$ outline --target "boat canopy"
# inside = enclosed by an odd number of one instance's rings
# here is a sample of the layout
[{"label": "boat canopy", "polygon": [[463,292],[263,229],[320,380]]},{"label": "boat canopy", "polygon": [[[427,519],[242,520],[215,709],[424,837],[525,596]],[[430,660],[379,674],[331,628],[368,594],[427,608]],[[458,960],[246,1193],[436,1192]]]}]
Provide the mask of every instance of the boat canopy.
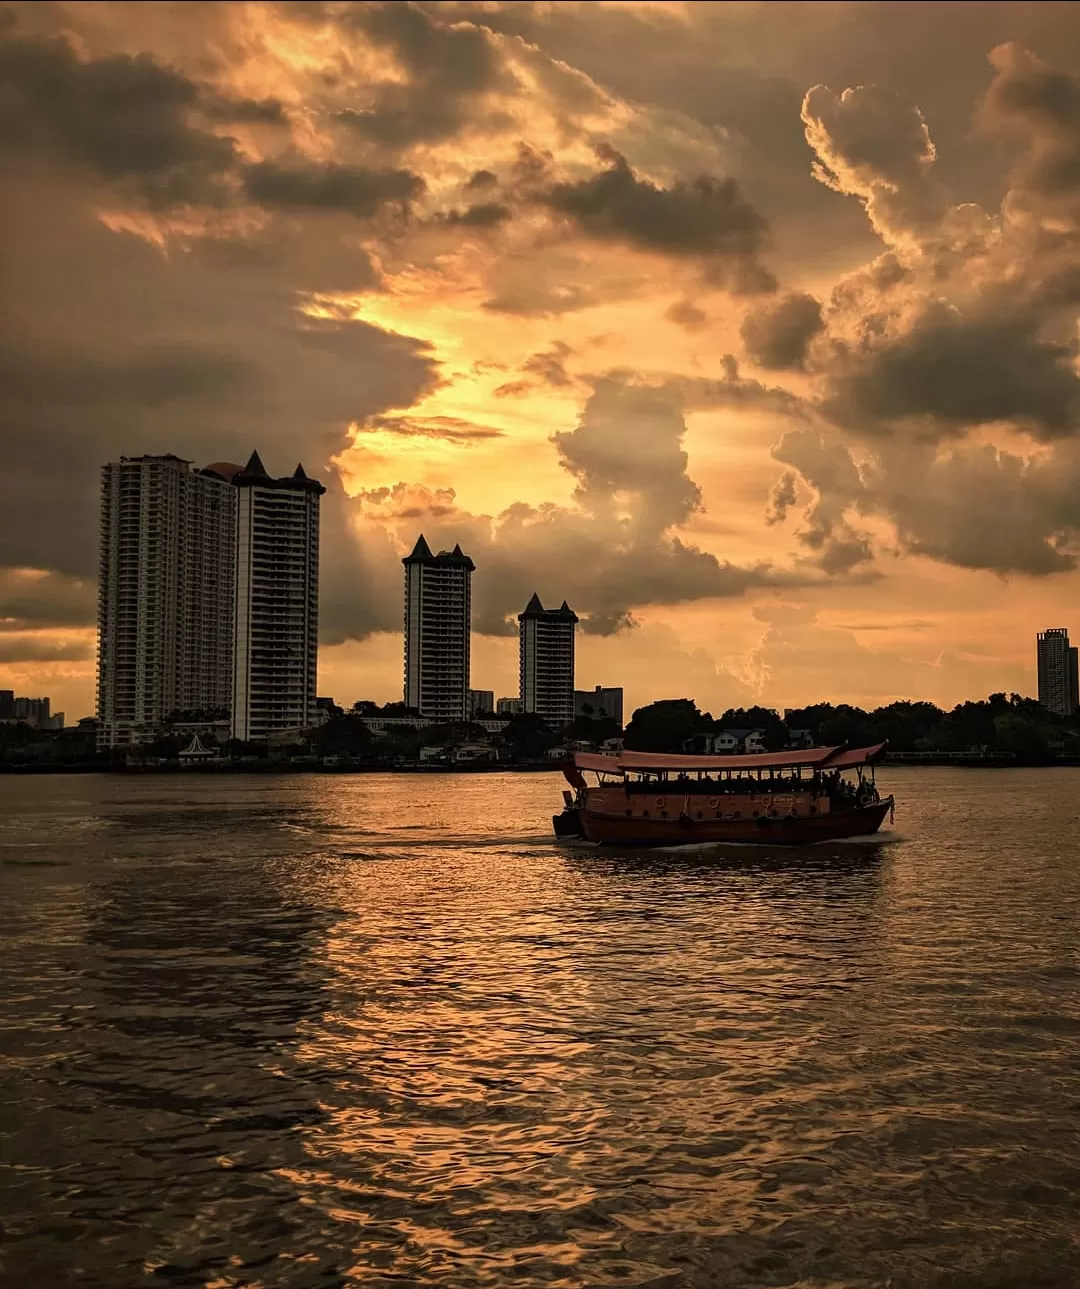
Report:
[{"label": "boat canopy", "polygon": [[670,754],[628,751],[612,755],[576,752],[573,757],[573,768],[623,776],[628,773],[669,772],[705,772],[779,770],[807,767],[823,771],[847,769],[878,762],[887,748],[884,743],[850,750],[841,746],[791,750],[783,752],[719,756]]}]

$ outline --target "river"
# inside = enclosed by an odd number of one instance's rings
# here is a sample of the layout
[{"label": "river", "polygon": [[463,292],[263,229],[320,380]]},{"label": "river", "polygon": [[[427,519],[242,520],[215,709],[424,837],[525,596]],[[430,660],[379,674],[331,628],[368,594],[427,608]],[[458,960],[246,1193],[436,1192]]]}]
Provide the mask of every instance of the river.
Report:
[{"label": "river", "polygon": [[709,1287],[1073,1289],[1080,1281],[1080,770],[891,769],[878,778],[898,799],[895,825],[878,843],[609,855],[548,836],[562,781],[551,775],[0,776],[0,1283],[33,1289],[159,1285],[307,1289],[407,1286]]}]

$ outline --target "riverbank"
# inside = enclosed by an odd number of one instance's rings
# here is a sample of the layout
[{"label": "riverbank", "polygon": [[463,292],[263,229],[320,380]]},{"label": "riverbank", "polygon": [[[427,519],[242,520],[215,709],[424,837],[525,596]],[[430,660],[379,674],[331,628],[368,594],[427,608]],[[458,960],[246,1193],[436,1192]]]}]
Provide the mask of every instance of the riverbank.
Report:
[{"label": "riverbank", "polygon": [[348,765],[266,760],[268,761],[182,764],[172,762],[160,765],[121,765],[93,763],[0,765],[0,774],[76,774],[97,773],[115,775],[187,775],[214,776],[240,774],[301,774],[316,773],[334,775],[376,774],[474,774],[514,772],[528,773],[559,772],[561,765],[550,760],[529,762],[501,763],[478,765],[434,765],[430,763],[405,763],[397,765],[362,764]]}]

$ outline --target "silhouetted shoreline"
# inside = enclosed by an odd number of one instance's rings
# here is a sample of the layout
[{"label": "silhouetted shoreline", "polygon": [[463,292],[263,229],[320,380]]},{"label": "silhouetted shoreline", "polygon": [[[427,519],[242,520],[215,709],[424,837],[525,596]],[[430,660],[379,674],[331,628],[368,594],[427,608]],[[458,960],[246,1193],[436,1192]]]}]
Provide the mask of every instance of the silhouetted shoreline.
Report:
[{"label": "silhouetted shoreline", "polygon": [[[387,774],[436,774],[451,775],[470,774],[558,772],[562,766],[556,762],[449,766],[443,765],[371,765],[335,766],[268,761],[255,763],[207,765],[148,765],[54,764],[0,765],[0,774],[31,774],[96,773],[120,775],[197,775],[272,774],[283,775],[316,773],[334,775]],[[1015,757],[954,753],[921,753],[886,756],[883,765],[891,767],[946,767],[980,769],[1080,767],[1080,757],[1051,758]]]}]

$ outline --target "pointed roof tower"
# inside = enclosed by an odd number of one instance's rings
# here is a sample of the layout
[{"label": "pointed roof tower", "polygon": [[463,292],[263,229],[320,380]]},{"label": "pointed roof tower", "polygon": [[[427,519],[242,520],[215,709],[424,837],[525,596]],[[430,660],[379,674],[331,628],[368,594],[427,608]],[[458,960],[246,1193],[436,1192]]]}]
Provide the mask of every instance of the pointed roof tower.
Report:
[{"label": "pointed roof tower", "polygon": [[268,473],[263,464],[257,450],[252,453],[245,467],[243,473],[248,475],[269,477]]},{"label": "pointed roof tower", "polygon": [[537,593],[534,591],[525,609],[518,616],[519,621],[529,618],[540,617],[544,616],[547,612],[544,608]]},{"label": "pointed roof tower", "polygon": [[402,564],[407,565],[413,563],[425,563],[430,562],[435,558],[423,534],[421,533],[410,555],[402,559]]},{"label": "pointed roof tower", "polygon": [[304,470],[302,463],[298,463],[294,472],[292,478],[299,481],[307,481],[309,477]]}]

